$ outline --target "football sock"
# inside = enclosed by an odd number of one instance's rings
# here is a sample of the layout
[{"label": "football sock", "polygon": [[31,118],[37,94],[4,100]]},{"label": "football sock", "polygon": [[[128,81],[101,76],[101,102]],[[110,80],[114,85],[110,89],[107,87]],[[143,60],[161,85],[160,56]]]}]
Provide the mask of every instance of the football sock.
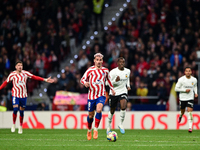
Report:
[{"label": "football sock", "polygon": [[93,118],[89,118],[89,116],[87,116],[88,129],[90,131],[92,127]]},{"label": "football sock", "polygon": [[125,118],[125,116],[126,110],[120,110],[120,125],[122,125]]},{"label": "football sock", "polygon": [[96,113],[95,120],[95,128],[94,128],[96,131],[99,126],[101,120],[102,114],[103,113]]},{"label": "football sock", "polygon": [[24,110],[20,110],[20,126],[22,126],[23,122],[24,114]]},{"label": "football sock", "polygon": [[192,128],[193,119],[192,112],[188,112],[188,116],[189,128],[193,129]]},{"label": "football sock", "polygon": [[110,112],[109,110],[108,117],[108,127],[111,128],[111,124],[113,116],[114,115],[110,113]]},{"label": "football sock", "polygon": [[13,111],[13,123],[14,125],[16,121],[18,108],[14,108]]}]

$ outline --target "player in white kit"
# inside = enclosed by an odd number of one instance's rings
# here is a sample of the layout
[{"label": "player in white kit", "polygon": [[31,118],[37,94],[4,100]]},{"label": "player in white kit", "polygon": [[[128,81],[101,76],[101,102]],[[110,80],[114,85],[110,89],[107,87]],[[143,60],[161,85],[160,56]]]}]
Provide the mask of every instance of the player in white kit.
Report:
[{"label": "player in white kit", "polygon": [[178,123],[180,123],[183,115],[185,112],[185,108],[187,107],[188,114],[189,128],[188,132],[191,133],[192,133],[192,128],[193,118],[192,114],[194,102],[194,97],[198,97],[197,90],[197,79],[195,77],[191,76],[192,72],[191,68],[190,67],[186,67],[185,70],[185,75],[179,78],[177,83],[175,87],[175,91],[178,92],[180,92],[179,97],[180,101],[180,105],[181,113],[179,118]]},{"label": "player in white kit", "polygon": [[113,93],[110,91],[109,96],[109,100],[110,110],[108,116],[108,120],[107,135],[111,130],[111,126],[112,118],[114,114],[118,101],[120,101],[120,122],[118,126],[120,130],[120,131],[123,135],[125,132],[124,128],[123,127],[123,122],[125,118],[126,108],[127,102],[128,90],[131,90],[130,85],[130,70],[124,67],[125,65],[125,59],[122,57],[119,58],[117,63],[118,65],[119,66],[110,71],[110,73],[111,81],[113,85],[115,93],[115,96],[111,94]]}]

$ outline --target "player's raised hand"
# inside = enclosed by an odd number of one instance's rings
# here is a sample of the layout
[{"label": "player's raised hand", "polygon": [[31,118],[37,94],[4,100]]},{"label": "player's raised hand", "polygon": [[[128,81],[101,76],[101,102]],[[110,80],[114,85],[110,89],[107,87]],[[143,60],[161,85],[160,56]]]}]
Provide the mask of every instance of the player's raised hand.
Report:
[{"label": "player's raised hand", "polygon": [[112,89],[111,89],[113,97],[115,95],[115,91]]},{"label": "player's raised hand", "polygon": [[87,88],[89,87],[89,82],[85,82],[84,86]]},{"label": "player's raised hand", "polygon": [[132,89],[129,87],[127,87],[127,90],[130,91]]},{"label": "player's raised hand", "polygon": [[198,94],[195,94],[195,98],[199,97],[198,96]]},{"label": "player's raised hand", "polygon": [[117,75],[116,82],[120,80],[120,77],[118,76]]},{"label": "player's raised hand", "polygon": [[50,77],[46,79],[46,82],[51,83],[55,82],[54,81],[54,79],[51,79],[51,75]]}]

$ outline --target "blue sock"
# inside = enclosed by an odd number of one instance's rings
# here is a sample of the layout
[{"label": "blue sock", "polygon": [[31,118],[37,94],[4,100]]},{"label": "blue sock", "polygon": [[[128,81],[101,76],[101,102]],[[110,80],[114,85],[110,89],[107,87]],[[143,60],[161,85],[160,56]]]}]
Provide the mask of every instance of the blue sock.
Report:
[{"label": "blue sock", "polygon": [[16,107],[14,108],[13,109],[13,113],[16,115],[18,111],[18,108]]},{"label": "blue sock", "polygon": [[101,120],[102,116],[102,113],[96,113],[96,114],[95,118]]},{"label": "blue sock", "polygon": [[89,116],[87,116],[87,121],[88,123],[92,123],[93,122],[93,118],[89,118]]},{"label": "blue sock", "polygon": [[24,115],[24,110],[20,110],[20,116],[23,117]]}]

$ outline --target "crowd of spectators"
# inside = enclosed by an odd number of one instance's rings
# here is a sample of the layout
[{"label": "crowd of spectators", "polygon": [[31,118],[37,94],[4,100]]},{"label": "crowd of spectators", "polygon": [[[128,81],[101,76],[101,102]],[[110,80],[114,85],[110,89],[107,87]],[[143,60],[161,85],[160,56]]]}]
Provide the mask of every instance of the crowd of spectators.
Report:
[{"label": "crowd of spectators", "polygon": [[[69,55],[71,51],[74,51],[75,47],[80,44],[85,35],[89,30],[89,25],[91,25],[91,17],[92,11],[91,7],[92,1],[82,0],[2,0],[0,3],[0,81],[3,82],[11,71],[15,70],[15,62],[19,60],[23,61],[23,69],[29,71],[34,74],[45,78],[51,71],[60,71],[60,62]],[[10,102],[10,97],[6,98],[5,95],[9,95],[11,87],[11,85],[0,91],[2,105],[5,104],[6,99]],[[34,88],[39,87],[40,83],[30,80],[27,82],[28,95],[31,96]],[[63,88],[67,85],[61,84],[65,81],[59,81]]]},{"label": "crowd of spectators", "polygon": [[158,99],[153,100],[149,99],[140,99],[132,100],[133,103],[138,104],[166,104],[169,97],[171,87],[173,82],[176,82],[178,78],[184,74],[184,68],[187,66],[191,67],[193,76],[198,77],[198,73],[197,66],[195,62],[197,56],[196,53],[200,48],[200,12],[197,6],[200,6],[200,2],[193,0],[177,0],[179,1],[165,0],[161,1],[157,0],[138,0],[138,4],[134,7],[130,2],[120,18],[118,23],[114,21],[112,23],[104,33],[102,38],[103,44],[99,44],[99,39],[95,37],[95,44],[91,46],[87,46],[85,50],[80,50],[77,61],[81,76],[87,68],[93,63],[93,53],[100,52],[104,54],[104,66],[109,68],[110,70],[117,66],[117,58],[121,56],[125,58],[126,62],[126,67],[131,70],[131,90],[128,95],[147,96],[158,96]]}]

